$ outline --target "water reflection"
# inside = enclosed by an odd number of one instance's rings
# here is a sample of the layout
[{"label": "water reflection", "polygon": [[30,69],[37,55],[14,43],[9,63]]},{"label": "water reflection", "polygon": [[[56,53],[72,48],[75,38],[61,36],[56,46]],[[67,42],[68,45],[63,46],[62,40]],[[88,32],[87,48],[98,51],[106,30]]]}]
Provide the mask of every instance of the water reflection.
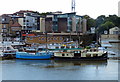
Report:
[{"label": "water reflection", "polygon": [[[31,60],[33,61],[29,60],[16,60],[16,62],[17,63],[18,63],[22,65],[30,66],[34,67],[47,68],[61,68],[62,69],[64,67],[74,67],[74,68],[78,66],[80,67],[81,66],[89,66],[87,65],[92,66],[97,66],[95,67],[102,66],[107,66],[107,60],[105,61],[71,61],[57,60]],[[10,63],[12,63],[15,62],[14,60],[13,62]],[[6,63],[8,63],[7,61]]]},{"label": "water reflection", "polygon": [[38,67],[43,68],[45,66],[51,65],[52,63],[52,61],[50,60],[16,60],[16,63],[20,63],[19,64],[33,67]]},{"label": "water reflection", "polygon": [[108,47],[107,50],[107,51],[111,53],[111,52],[115,54],[115,55],[108,54],[110,55],[107,56],[112,57],[120,57],[120,43],[109,43],[113,46],[112,47]]},{"label": "water reflection", "polygon": [[74,66],[78,66],[91,65],[107,65],[107,60],[105,61],[69,61],[57,60],[52,61],[56,64],[67,66],[69,65]]},{"label": "water reflection", "polygon": [[101,80],[99,79],[106,80],[117,80],[118,77],[117,76],[118,70],[117,72],[118,66],[117,68],[118,64],[117,61],[113,60],[103,61],[71,61],[49,60],[6,60],[2,61],[2,73],[3,71],[2,78],[4,80]]}]

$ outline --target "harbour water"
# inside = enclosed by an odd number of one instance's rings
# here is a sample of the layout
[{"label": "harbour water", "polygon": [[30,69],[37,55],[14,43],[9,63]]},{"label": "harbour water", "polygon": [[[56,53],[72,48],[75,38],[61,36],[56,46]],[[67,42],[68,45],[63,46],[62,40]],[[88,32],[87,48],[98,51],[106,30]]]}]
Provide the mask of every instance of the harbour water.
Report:
[{"label": "harbour water", "polygon": [[[109,53],[108,57],[120,57],[120,41],[119,43],[120,40],[117,38],[113,38],[115,37],[107,38],[108,37],[101,39],[101,43],[100,41],[102,47],[106,47],[106,51]],[[115,54],[116,55],[111,55],[111,54]],[[116,34],[115,36],[117,36]]]},{"label": "harbour water", "polygon": [[17,60],[5,60],[1,61],[1,65],[0,70],[2,68],[2,80],[118,80],[118,62],[120,61],[116,60],[98,61],[63,61],[45,60],[19,60],[15,59]]},{"label": "harbour water", "polygon": [[[0,61],[0,80],[118,80],[118,65],[120,61],[116,60],[110,60],[110,59],[106,61],[63,61],[45,60],[20,60],[17,59],[13,60],[6,60]],[[109,57],[120,57],[119,51],[120,53],[120,44],[115,43],[110,45],[114,46],[111,48],[107,48],[108,51],[111,51],[116,53],[116,55],[109,55]]]},{"label": "harbour water", "polygon": [[107,51],[111,51],[112,52],[116,54],[113,56],[109,55],[109,57],[120,57],[120,43],[111,43],[109,44],[113,47],[107,48]]}]

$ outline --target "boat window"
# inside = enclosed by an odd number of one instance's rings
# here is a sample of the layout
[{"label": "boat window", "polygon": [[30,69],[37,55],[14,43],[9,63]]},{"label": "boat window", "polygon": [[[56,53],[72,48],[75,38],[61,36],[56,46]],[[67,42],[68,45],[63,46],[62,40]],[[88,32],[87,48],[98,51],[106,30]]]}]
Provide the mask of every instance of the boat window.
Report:
[{"label": "boat window", "polygon": [[97,51],[95,48],[94,51]]},{"label": "boat window", "polygon": [[87,53],[89,50],[86,50]]},{"label": "boat window", "polygon": [[56,49],[59,49],[59,47],[56,47]]},{"label": "boat window", "polygon": [[62,50],[64,47],[65,46],[61,46]]},{"label": "boat window", "polygon": [[7,50],[10,50],[10,47],[7,47]]},{"label": "boat window", "polygon": [[91,52],[92,52],[91,48],[90,51]]},{"label": "boat window", "polygon": [[91,54],[86,54],[86,57],[91,57]]},{"label": "boat window", "polygon": [[67,56],[69,56],[68,53]]},{"label": "boat window", "polygon": [[57,40],[56,36],[55,38],[54,36],[53,40]]},{"label": "boat window", "polygon": [[62,36],[61,38],[60,36],[59,40],[63,40]]},{"label": "boat window", "polygon": [[66,48],[69,48],[69,46],[66,46]]},{"label": "boat window", "polygon": [[73,45],[72,48],[75,48]]},{"label": "boat window", "polygon": [[62,56],[65,56],[65,54],[62,54]]},{"label": "boat window", "polygon": [[79,50],[78,53],[81,53]]},{"label": "boat window", "polygon": [[43,38],[42,36],[41,40],[45,40],[44,36]]},{"label": "boat window", "polygon": [[99,55],[97,54],[93,54],[93,57],[97,57]]}]

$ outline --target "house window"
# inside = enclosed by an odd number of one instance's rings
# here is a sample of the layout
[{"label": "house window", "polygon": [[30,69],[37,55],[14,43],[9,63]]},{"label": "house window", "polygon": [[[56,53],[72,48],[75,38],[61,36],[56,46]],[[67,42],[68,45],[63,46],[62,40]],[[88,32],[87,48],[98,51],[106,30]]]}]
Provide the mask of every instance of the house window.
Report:
[{"label": "house window", "polygon": [[119,31],[113,31],[113,34],[119,34]]}]

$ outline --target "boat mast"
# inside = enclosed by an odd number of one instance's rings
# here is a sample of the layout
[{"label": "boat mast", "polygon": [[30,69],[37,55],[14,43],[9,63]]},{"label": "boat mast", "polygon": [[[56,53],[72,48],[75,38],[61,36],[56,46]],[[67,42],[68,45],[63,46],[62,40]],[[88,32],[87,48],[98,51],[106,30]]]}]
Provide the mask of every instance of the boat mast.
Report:
[{"label": "boat mast", "polygon": [[46,46],[46,54],[47,52],[47,47],[48,49],[47,42],[47,32],[45,32],[46,38],[46,44],[45,42]]}]

